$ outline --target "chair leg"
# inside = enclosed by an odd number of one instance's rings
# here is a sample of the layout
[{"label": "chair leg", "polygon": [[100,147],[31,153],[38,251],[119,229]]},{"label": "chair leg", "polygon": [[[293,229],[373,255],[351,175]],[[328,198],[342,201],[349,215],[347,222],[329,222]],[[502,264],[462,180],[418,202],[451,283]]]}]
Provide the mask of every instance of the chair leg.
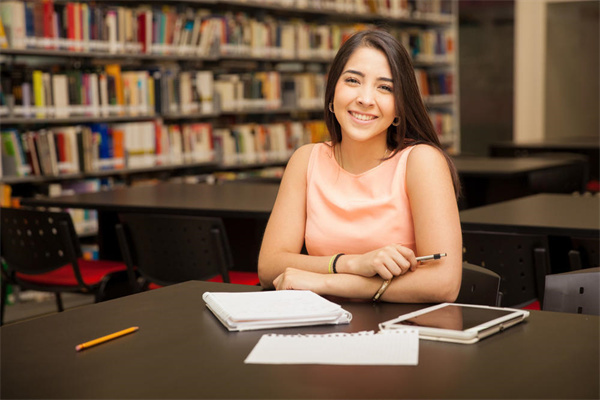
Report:
[{"label": "chair leg", "polygon": [[55,293],[57,307],[59,312],[60,312],[64,311],[63,302],[62,303],[61,293],[57,292],[58,293]]},{"label": "chair leg", "polygon": [[534,248],[534,268],[536,287],[537,297],[539,301],[541,307],[543,304],[543,299],[545,288],[545,279],[546,275],[550,274],[549,266],[547,260],[547,253],[545,248]]}]

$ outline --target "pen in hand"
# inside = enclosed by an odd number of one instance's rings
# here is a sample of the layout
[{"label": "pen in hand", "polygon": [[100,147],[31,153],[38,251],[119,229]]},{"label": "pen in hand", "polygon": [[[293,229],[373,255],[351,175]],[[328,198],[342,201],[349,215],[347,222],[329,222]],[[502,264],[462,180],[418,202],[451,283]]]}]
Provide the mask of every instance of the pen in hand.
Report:
[{"label": "pen in hand", "polygon": [[107,335],[87,342],[80,344],[75,347],[76,351],[80,351],[90,347],[118,338],[137,331],[140,327],[131,327],[126,329],[125,329],[112,334]]},{"label": "pen in hand", "polygon": [[437,253],[435,254],[417,257],[416,258],[417,261],[421,261],[436,260],[441,259],[439,258],[447,256],[447,253]]}]

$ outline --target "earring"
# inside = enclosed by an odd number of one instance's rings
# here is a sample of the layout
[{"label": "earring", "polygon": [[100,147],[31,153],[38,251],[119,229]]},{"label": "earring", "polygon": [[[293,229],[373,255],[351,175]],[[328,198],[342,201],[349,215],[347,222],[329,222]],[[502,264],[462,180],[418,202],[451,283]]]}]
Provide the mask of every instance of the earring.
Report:
[{"label": "earring", "polygon": [[331,101],[328,106],[329,111],[332,113],[334,113],[333,104]]},{"label": "earring", "polygon": [[398,127],[400,124],[400,117],[395,117],[392,123],[393,126]]}]

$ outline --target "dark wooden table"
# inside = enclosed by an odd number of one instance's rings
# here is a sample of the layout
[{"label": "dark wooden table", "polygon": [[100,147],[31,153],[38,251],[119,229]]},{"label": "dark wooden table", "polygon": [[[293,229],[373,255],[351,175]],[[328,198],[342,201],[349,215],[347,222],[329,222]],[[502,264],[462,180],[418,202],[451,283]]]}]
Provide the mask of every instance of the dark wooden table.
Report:
[{"label": "dark wooden table", "polygon": [[468,230],[479,230],[523,233],[544,234],[558,236],[581,236],[598,237],[600,233],[600,196],[557,194],[538,194],[471,209],[460,211],[460,217],[462,228]]},{"label": "dark wooden table", "polygon": [[460,218],[463,231],[475,231],[498,232],[543,235],[548,237],[550,264],[553,272],[565,272],[569,270],[570,260],[569,252],[576,247],[581,246],[586,247],[584,259],[597,259],[600,246],[600,195],[538,194],[534,195],[461,211]]},{"label": "dark wooden table", "polygon": [[581,154],[587,157],[589,166],[590,178],[596,180],[600,179],[600,137],[566,137],[564,138],[546,138],[542,140],[519,142],[510,141],[493,143],[490,147],[490,155],[494,157],[523,157],[539,155],[541,153],[553,154],[560,153],[570,153]]},{"label": "dark wooden table", "polygon": [[[423,307],[418,305],[339,301],[342,306],[354,315],[350,325],[325,326],[244,332],[228,332],[205,306],[201,297],[204,291],[257,291],[258,287],[200,282],[188,282],[181,284],[1,327],[1,398],[59,398],[63,399],[114,398],[232,398],[240,399],[301,398],[385,399],[390,398],[504,398],[570,398],[599,398],[599,318],[595,316],[534,311],[527,321],[473,345],[420,341],[418,366],[254,365],[244,364],[244,360],[264,333],[295,334],[323,334],[337,332],[355,332],[378,329],[378,323]],[[139,332],[80,352],[75,352],[75,345],[131,326],[140,326]]]},{"label": "dark wooden table", "polygon": [[214,216],[223,218],[230,241],[236,268],[255,271],[259,248],[267,221],[275,201],[279,185],[254,183],[235,183],[222,185],[165,183],[150,185],[126,187],[113,190],[56,197],[22,199],[22,205],[35,206],[87,209],[96,209],[98,214],[100,257],[104,259],[121,259],[115,231],[119,213],[153,213],[187,215]]},{"label": "dark wooden table", "polygon": [[462,184],[463,196],[460,202],[460,209],[472,208],[525,196],[542,192],[555,192],[570,193],[574,191],[581,191],[584,187],[585,181],[581,165],[575,160],[567,158],[525,157],[520,158],[502,157],[484,157],[456,156],[452,158],[455,164]]}]

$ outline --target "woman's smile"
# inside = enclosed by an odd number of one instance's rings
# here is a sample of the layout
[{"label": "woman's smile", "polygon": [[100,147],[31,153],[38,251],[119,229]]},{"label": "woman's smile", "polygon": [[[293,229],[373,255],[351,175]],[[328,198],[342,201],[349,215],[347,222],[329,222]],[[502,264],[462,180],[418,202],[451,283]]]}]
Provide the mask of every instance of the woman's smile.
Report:
[{"label": "woman's smile", "polygon": [[374,115],[361,113],[354,111],[349,111],[349,114],[356,119],[357,119],[362,122],[368,122],[374,120],[379,117]]}]

